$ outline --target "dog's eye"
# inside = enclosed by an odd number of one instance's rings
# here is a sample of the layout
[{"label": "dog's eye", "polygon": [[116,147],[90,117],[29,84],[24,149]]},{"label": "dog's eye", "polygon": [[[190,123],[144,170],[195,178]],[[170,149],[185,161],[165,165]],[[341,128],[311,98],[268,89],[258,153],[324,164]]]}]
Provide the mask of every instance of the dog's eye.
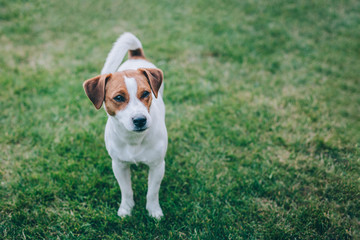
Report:
[{"label": "dog's eye", "polygon": [[146,98],[151,94],[147,91],[144,91],[141,96],[142,100],[144,98]]},{"label": "dog's eye", "polygon": [[114,97],[114,100],[118,102],[125,102],[125,97],[124,97],[121,95],[116,95],[118,96]]}]

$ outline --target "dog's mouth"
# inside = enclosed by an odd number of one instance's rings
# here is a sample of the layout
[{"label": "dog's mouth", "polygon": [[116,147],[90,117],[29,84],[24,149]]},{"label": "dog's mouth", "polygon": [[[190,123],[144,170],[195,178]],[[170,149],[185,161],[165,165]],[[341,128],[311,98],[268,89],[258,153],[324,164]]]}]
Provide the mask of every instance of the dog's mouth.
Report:
[{"label": "dog's mouth", "polygon": [[137,132],[139,132],[137,133],[143,132],[149,128],[145,127],[143,128],[137,128],[132,131]]}]

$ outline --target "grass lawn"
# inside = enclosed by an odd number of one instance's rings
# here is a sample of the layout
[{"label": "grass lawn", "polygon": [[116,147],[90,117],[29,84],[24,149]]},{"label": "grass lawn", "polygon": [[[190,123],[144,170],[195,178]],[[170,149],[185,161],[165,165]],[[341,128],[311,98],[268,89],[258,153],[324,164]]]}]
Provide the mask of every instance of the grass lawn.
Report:
[{"label": "grass lawn", "polygon": [[[79,1],[75,0],[51,1],[0,0],[0,239],[360,239],[360,2],[356,0],[287,1],[283,0],[203,1],[118,1],[104,0]],[[106,151],[103,138],[106,115],[104,110],[96,111],[84,93],[82,86],[83,81],[98,74],[114,41],[124,31],[133,32],[142,41],[147,57],[165,72],[166,117],[169,139],[165,174],[160,193],[160,202],[165,216],[160,222],[150,218],[145,208],[147,184],[147,166],[132,166],[132,178],[136,204],[131,217],[121,219],[116,215],[122,195],[111,169],[111,160]]]}]

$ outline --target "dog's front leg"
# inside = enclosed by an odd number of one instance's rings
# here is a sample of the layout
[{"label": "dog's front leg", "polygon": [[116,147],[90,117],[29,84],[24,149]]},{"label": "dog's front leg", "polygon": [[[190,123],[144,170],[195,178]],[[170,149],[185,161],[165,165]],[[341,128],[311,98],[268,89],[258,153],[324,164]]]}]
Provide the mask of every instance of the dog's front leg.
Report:
[{"label": "dog's front leg", "polygon": [[131,215],[131,211],[134,205],[133,194],[132,188],[131,185],[131,178],[130,165],[113,160],[112,162],[112,166],[114,174],[120,186],[121,192],[121,202],[120,207],[118,211],[118,216],[123,217]]},{"label": "dog's front leg", "polygon": [[160,185],[164,175],[165,169],[165,162],[164,160],[159,163],[154,165],[149,165],[149,171],[148,186],[147,201],[146,208],[149,212],[149,215],[157,219],[160,219],[163,215],[163,213],[159,204],[159,193]]}]

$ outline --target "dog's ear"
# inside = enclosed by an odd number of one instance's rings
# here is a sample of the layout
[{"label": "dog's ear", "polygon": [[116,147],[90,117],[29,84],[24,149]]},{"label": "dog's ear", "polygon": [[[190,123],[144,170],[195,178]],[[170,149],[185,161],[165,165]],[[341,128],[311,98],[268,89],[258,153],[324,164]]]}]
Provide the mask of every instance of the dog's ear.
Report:
[{"label": "dog's ear", "polygon": [[163,80],[163,73],[160,69],[154,68],[140,68],[139,71],[141,71],[146,77],[155,96],[157,98],[159,90]]},{"label": "dog's ear", "polygon": [[83,83],[83,85],[85,92],[96,108],[96,109],[100,109],[104,100],[105,94],[105,86],[108,79],[111,78],[112,74],[111,73],[109,74],[102,74],[87,80]]}]

